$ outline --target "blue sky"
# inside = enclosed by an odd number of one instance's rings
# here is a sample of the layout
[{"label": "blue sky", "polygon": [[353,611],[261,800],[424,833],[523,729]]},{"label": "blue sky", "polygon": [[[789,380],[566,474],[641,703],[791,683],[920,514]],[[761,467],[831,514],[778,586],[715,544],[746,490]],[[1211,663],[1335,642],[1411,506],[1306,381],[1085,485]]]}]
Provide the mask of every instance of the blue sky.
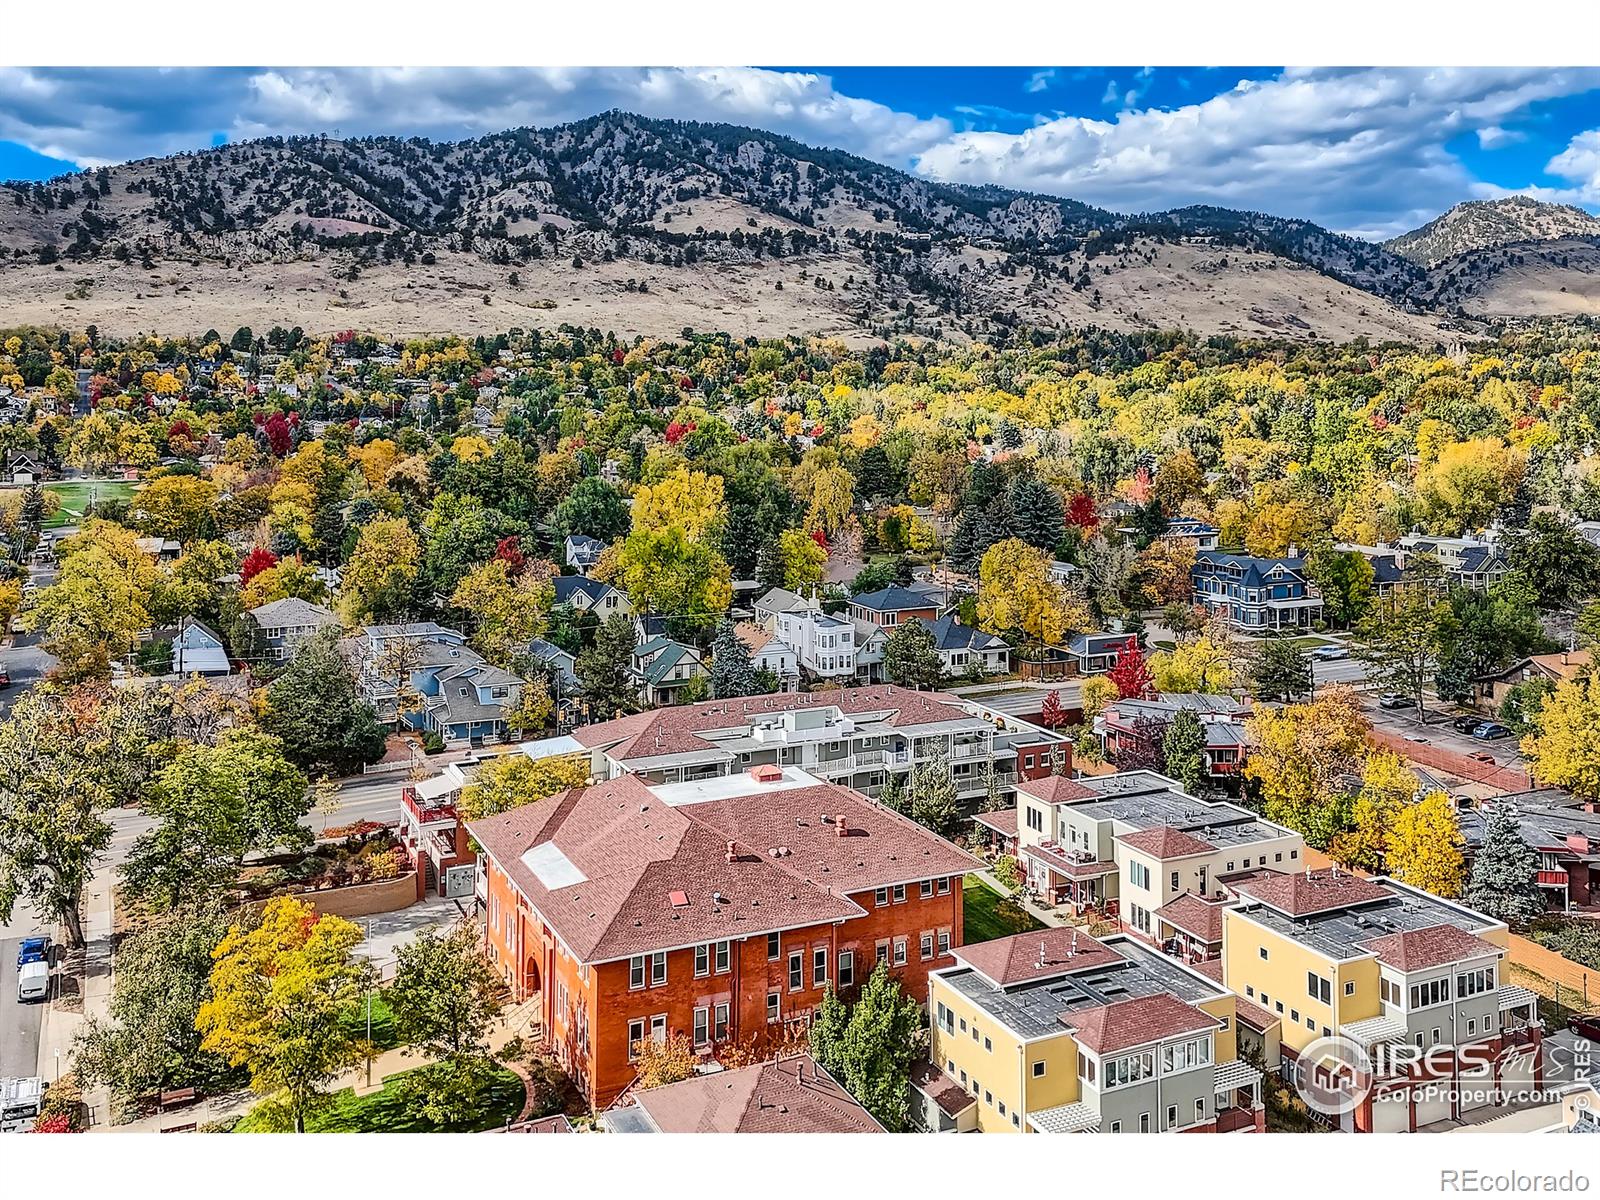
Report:
[{"label": "blue sky", "polygon": [[615,107],[656,116],[749,124],[854,152],[935,180],[997,184],[1072,198],[1129,213],[1203,202],[1302,217],[1357,236],[1381,238],[1421,224],[1461,200],[1521,192],[1600,211],[1600,70],[1587,68],[1150,68],[1136,64],[1120,67],[915,68],[0,68],[0,177],[38,179],[69,169],[189,150],[266,134],[317,133],[419,135],[452,140],[521,125],[553,124]]}]

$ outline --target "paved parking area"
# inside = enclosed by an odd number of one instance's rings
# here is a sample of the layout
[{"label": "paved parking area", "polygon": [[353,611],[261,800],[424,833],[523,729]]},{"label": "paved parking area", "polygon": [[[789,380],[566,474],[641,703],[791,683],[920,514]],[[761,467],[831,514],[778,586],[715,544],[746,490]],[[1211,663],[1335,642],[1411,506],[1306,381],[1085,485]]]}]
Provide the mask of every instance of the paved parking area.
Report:
[{"label": "paved parking area", "polygon": [[393,977],[397,949],[414,939],[425,929],[433,928],[443,931],[461,920],[472,912],[472,897],[464,897],[459,899],[432,896],[397,911],[354,919],[367,933],[367,937],[355,948],[355,953],[371,958],[384,980]]}]

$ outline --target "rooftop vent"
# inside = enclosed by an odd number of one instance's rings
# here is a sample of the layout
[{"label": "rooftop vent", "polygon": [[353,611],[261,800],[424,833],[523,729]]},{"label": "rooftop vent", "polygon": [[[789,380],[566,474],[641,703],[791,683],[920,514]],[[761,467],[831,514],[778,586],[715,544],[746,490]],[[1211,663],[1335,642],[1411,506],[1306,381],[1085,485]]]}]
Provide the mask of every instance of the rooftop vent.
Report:
[{"label": "rooftop vent", "polygon": [[736,856],[736,843],[730,840],[726,843],[725,860],[730,863],[733,862]]}]

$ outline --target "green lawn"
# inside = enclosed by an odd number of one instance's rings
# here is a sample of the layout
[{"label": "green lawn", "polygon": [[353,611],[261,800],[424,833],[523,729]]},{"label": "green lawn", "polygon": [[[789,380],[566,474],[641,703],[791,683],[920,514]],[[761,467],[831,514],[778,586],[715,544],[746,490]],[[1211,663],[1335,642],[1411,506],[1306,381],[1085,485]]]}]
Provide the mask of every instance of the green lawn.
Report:
[{"label": "green lawn", "polygon": [[[501,1127],[520,1113],[524,1098],[522,1080],[511,1070],[496,1069],[485,1095],[484,1103],[477,1117],[470,1123],[441,1127],[422,1120],[411,1112],[402,1088],[403,1080],[412,1072],[403,1072],[387,1077],[379,1091],[358,1097],[351,1088],[332,1094],[331,1103],[306,1119],[307,1133],[350,1133],[390,1132],[411,1133],[444,1132],[478,1132]],[[233,1132],[266,1132],[256,1117],[256,1109],[238,1121]]]},{"label": "green lawn", "polygon": [[963,943],[968,944],[985,941],[1046,927],[1021,906],[996,892],[974,876],[968,876],[965,882]]},{"label": "green lawn", "polygon": [[90,483],[67,481],[42,484],[44,491],[58,497],[61,506],[44,521],[44,527],[48,529],[78,523],[91,500],[128,500],[132,495],[136,485],[131,481],[115,481]]},{"label": "green lawn", "polygon": [[[372,995],[371,1024],[371,1040],[379,1051],[390,1049],[400,1044],[396,1033],[393,1014],[382,993],[378,992]],[[363,1038],[367,1036],[367,1010],[364,1002],[345,1023],[350,1032],[356,1037]]]}]

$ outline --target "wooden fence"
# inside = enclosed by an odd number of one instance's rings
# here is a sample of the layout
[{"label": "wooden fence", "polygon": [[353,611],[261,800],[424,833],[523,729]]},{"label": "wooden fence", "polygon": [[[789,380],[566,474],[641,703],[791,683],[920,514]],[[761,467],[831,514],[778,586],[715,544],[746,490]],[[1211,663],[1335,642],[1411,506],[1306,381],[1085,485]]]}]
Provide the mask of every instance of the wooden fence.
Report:
[{"label": "wooden fence", "polygon": [[1513,977],[1508,981],[1527,986],[1559,1004],[1563,1008],[1591,1011],[1600,1004],[1600,971],[1568,959],[1552,950],[1526,938],[1513,934],[1509,938],[1508,960],[1516,970],[1507,973]]}]

